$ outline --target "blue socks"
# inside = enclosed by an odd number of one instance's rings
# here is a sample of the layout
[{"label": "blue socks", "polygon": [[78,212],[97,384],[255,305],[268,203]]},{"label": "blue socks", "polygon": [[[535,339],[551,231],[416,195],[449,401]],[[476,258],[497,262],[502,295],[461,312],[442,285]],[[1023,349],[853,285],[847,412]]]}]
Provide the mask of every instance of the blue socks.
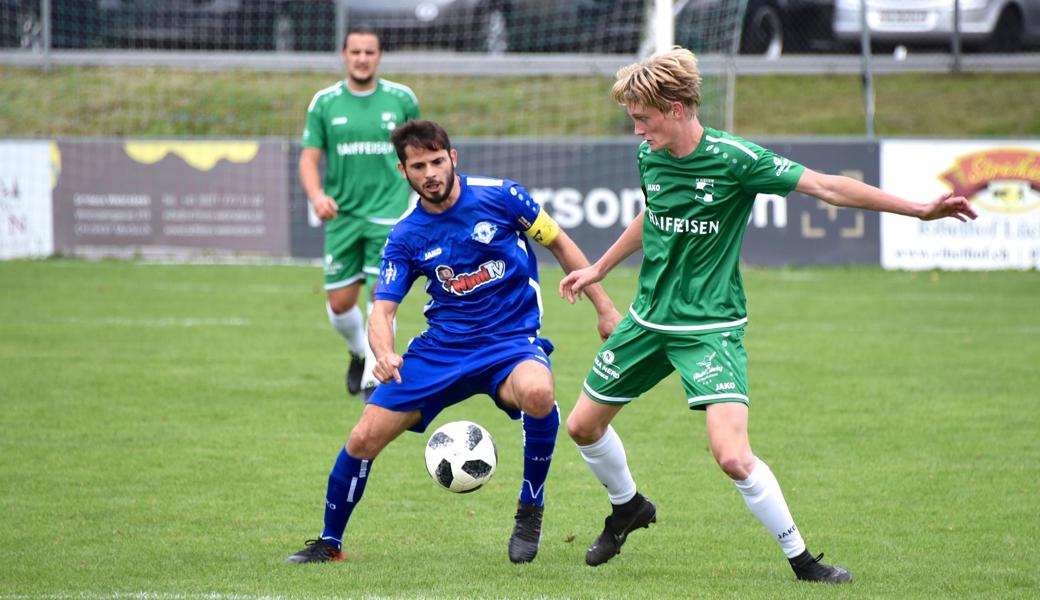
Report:
[{"label": "blue socks", "polygon": [[343,534],[353,509],[362,497],[368,478],[371,461],[358,459],[349,455],[345,449],[341,449],[334,466],[329,476],[324,521],[324,530],[320,538],[341,548]]},{"label": "blue socks", "polygon": [[544,487],[553,453],[560,421],[558,406],[554,403],[552,410],[546,417],[537,418],[526,413],[522,413],[522,425],[524,437],[524,479],[521,489],[519,502],[539,506],[544,505]]},{"label": "blue socks", "polygon": [[[353,510],[362,497],[368,478],[371,462],[350,456],[345,449],[341,449],[328,480],[322,539],[338,547],[342,546],[342,537]],[[524,439],[524,478],[519,499],[521,503],[543,506],[544,500],[544,487],[553,453],[560,421],[558,406],[554,405],[552,411],[544,417],[537,418],[525,413],[521,416]]]}]

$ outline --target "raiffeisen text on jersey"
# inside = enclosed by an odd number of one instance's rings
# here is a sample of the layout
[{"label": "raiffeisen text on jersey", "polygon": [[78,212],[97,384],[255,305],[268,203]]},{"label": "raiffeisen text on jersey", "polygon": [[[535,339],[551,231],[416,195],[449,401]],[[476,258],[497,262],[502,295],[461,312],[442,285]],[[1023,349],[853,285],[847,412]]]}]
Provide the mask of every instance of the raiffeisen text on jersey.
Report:
[{"label": "raiffeisen text on jersey", "polygon": [[648,209],[646,214],[650,222],[659,229],[663,231],[675,233],[687,233],[695,235],[713,235],[719,233],[719,221],[701,221],[688,219],[676,218],[669,216],[658,216]]}]

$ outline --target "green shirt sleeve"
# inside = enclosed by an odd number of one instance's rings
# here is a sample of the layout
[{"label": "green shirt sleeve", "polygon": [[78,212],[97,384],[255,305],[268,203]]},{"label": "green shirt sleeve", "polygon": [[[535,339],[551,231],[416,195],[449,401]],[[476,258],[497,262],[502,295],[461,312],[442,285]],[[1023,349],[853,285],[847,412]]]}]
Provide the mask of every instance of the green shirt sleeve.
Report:
[{"label": "green shirt sleeve", "polygon": [[755,145],[748,142],[743,142],[757,155],[743,172],[740,181],[745,190],[752,193],[773,194],[785,196],[794,190],[804,170],[804,166],[779,155],[770,150]]},{"label": "green shirt sleeve", "polygon": [[419,107],[417,102],[409,101],[405,109],[405,113],[407,117],[407,120],[416,120],[421,118],[420,111]]},{"label": "green shirt sleeve", "polygon": [[325,133],[323,119],[323,104],[315,98],[308,110],[305,123],[305,127],[301,137],[301,146],[314,148],[325,149]]}]

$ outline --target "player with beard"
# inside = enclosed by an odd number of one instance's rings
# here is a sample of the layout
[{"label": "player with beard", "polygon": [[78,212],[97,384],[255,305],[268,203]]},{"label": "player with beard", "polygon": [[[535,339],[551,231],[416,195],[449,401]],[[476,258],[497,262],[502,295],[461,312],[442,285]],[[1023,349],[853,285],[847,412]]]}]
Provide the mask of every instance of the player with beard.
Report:
[{"label": "player with beard", "polygon": [[[325,261],[324,274],[328,316],[332,325],[346,341],[351,357],[346,376],[347,393],[367,395],[377,383],[370,373],[374,361],[367,346],[362,314],[357,305],[362,283],[368,281],[370,289],[375,285],[381,250],[391,227],[408,208],[409,187],[396,171],[396,159],[389,136],[396,127],[419,116],[417,100],[410,88],[376,76],[382,52],[379,38],[373,30],[359,27],[350,30],[345,37],[342,54],[347,73],[346,79],[315,94],[309,106],[301,143],[303,147],[299,165],[300,179],[316,216],[325,223],[324,254]],[[320,175],[320,165],[323,155],[326,163],[324,184]]]},{"label": "player with beard", "polygon": [[[514,420],[521,419],[523,434],[523,478],[507,554],[514,564],[534,560],[540,543],[545,494],[544,489],[560,421],[549,357],[554,346],[540,335],[541,307],[537,262],[530,239],[546,246],[567,273],[589,264],[576,244],[521,186],[513,181],[455,173],[457,154],[443,128],[431,121],[411,121],[395,130],[391,138],[399,160],[398,169],[420,198],[418,205],[393,228],[385,247],[369,330],[370,343],[377,359],[373,373],[383,384],[375,390],[337,459],[328,481],[324,532],[288,561],[297,563],[342,560],[341,541],[348,520],[364,491],[374,459],[384,447],[406,430],[423,432],[443,409],[480,393],[488,396]],[[425,288],[430,297],[424,311],[429,327],[410,342],[403,356],[395,350],[393,320],[400,303],[418,277],[427,277]],[[594,285],[585,289],[598,314],[597,333],[605,340],[621,318],[603,289]]]}]

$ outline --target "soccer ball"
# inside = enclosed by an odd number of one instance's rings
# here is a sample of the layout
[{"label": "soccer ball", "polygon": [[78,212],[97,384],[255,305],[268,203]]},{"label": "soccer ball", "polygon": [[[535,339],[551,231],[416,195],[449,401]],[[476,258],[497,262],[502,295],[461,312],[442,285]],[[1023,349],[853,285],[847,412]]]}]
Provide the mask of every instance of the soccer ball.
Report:
[{"label": "soccer ball", "polygon": [[425,459],[428,472],[437,483],[449,491],[457,493],[467,493],[475,491],[488,481],[494,473],[497,462],[497,449],[489,432],[478,424],[466,421],[458,421],[448,423],[440,427],[431,435],[425,450]]}]

